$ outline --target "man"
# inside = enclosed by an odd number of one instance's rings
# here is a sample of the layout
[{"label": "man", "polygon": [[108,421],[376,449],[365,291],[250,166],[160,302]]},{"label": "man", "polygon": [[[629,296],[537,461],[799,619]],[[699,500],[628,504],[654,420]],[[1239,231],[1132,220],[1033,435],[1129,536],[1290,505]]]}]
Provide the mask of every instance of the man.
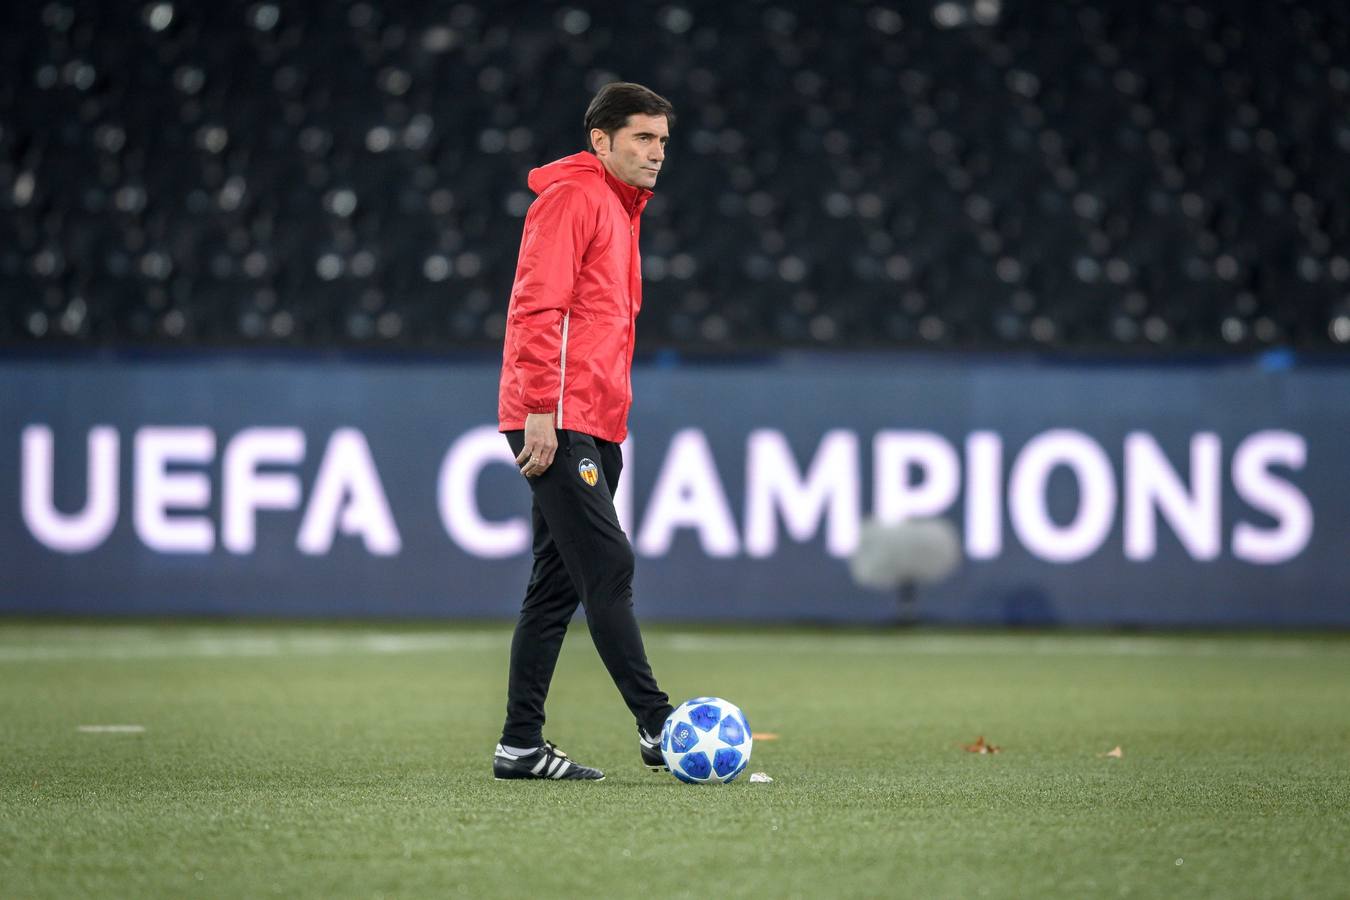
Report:
[{"label": "man", "polygon": [[509,309],[499,399],[499,424],[532,491],[533,569],[512,642],[506,723],[492,765],[496,778],[603,780],[601,771],[572,761],[542,735],[545,700],[567,627],[578,604],[584,605],[593,643],[638,725],[640,758],[654,772],[665,767],[657,741],[672,707],[650,670],[632,605],[633,552],[617,518],[613,498],[622,467],[620,444],[626,437],[636,317],[642,301],[638,222],[662,166],[674,110],[666,99],[635,83],[612,83],[601,89],[590,103],[584,118],[588,149],[531,171],[527,183],[538,196],[527,213]]}]

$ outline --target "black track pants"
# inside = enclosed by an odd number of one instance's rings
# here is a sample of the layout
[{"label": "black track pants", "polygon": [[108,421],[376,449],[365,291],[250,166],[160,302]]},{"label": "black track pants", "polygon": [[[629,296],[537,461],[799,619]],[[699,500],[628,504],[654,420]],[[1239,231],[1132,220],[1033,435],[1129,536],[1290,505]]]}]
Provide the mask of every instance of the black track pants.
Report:
[{"label": "black track pants", "polygon": [[[602,660],[639,726],[656,735],[672,709],[667,696],[658,688],[648,662],[633,608],[632,589],[634,554],[618,520],[612,497],[622,469],[621,446],[577,432],[558,430],[559,445],[554,462],[544,474],[532,479],[533,569],[514,634],[511,650],[507,714],[501,742],[507,746],[530,747],[543,744],[544,704],[567,627],[579,603],[584,605],[592,639]],[[505,433],[514,456],[523,449],[523,431]]]}]

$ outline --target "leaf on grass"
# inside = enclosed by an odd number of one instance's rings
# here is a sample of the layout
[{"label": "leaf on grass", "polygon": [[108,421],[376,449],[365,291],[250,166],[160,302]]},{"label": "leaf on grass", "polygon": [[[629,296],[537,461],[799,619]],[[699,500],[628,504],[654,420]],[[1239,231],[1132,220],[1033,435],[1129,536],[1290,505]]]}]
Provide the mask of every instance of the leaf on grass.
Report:
[{"label": "leaf on grass", "polygon": [[971,753],[986,754],[993,754],[1001,752],[1001,747],[986,742],[984,736],[980,735],[974,743],[961,745],[964,750]]},{"label": "leaf on grass", "polygon": [[1118,759],[1123,757],[1123,751],[1121,746],[1118,745],[1111,750],[1105,753],[1098,754],[1099,757],[1116,758]]},{"label": "leaf on grass", "polygon": [[780,737],[777,733],[759,732],[755,732],[751,734],[754,741],[772,741],[776,740]]}]

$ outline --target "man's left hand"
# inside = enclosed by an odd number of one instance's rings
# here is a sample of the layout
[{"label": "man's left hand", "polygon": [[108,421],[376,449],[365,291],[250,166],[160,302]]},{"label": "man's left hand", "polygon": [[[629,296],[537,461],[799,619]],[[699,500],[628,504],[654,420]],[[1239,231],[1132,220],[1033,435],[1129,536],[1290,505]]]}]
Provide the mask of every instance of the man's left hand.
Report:
[{"label": "man's left hand", "polygon": [[529,477],[536,477],[543,474],[553,462],[558,444],[552,413],[532,413],[527,415],[525,424],[523,449],[516,459],[522,475]]}]

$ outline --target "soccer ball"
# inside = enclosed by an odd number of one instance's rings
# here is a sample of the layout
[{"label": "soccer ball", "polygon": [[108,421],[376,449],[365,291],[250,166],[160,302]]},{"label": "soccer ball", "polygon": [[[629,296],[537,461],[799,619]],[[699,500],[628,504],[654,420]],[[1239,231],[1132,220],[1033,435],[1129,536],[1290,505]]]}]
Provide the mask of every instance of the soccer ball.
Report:
[{"label": "soccer ball", "polygon": [[682,782],[698,784],[717,784],[731,782],[746,768],[751,755],[752,733],[743,712],[732,703],[716,697],[701,697],[686,701],[669,716],[664,725],[661,738],[662,754],[672,774]]}]

